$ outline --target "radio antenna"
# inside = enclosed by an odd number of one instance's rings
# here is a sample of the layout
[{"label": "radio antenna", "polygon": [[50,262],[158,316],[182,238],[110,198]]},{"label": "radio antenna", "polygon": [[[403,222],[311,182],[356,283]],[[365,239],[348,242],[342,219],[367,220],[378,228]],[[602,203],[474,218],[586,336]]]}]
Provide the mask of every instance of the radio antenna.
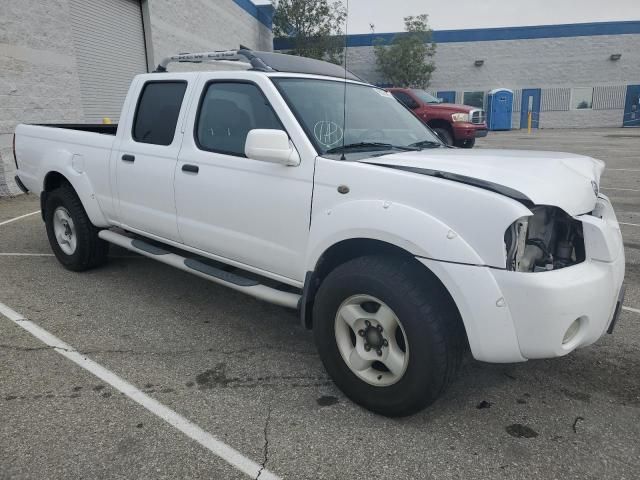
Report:
[{"label": "radio antenna", "polygon": [[345,24],[344,47],[344,78],[343,101],[343,114],[342,153],[340,160],[346,160],[345,153],[345,148],[346,122],[346,107],[347,85],[347,55],[348,49],[347,45],[348,31],[349,5],[349,0],[346,0],[346,15]]}]

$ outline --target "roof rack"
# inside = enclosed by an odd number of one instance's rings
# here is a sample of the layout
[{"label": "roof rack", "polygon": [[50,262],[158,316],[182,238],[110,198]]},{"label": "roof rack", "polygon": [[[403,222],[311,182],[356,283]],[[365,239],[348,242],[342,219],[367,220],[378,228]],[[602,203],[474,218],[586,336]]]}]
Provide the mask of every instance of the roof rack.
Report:
[{"label": "roof rack", "polygon": [[233,50],[217,51],[197,53],[183,53],[164,58],[153,73],[159,73],[166,72],[168,64],[176,62],[181,63],[227,62],[237,62],[249,64],[253,69],[263,71],[275,71],[268,66],[250,50],[246,49],[240,49],[238,50]]},{"label": "roof rack", "polygon": [[362,81],[359,77],[347,70],[342,66],[327,62],[310,58],[278,53],[255,51],[245,48],[231,50],[194,53],[184,53],[164,58],[153,73],[166,72],[168,64],[173,62],[188,63],[222,62],[243,63],[250,66],[252,70],[267,72],[278,72],[301,73],[342,78],[350,80]]}]

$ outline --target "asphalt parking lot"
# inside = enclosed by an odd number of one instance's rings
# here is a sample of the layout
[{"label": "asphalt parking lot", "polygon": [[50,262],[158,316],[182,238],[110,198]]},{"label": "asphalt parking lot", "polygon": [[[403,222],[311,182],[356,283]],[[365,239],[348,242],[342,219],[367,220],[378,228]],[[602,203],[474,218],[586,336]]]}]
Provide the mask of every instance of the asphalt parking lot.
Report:
[{"label": "asphalt parking lot", "polygon": [[[608,163],[601,190],[611,198],[621,221],[627,256],[627,298],[616,331],[592,346],[560,359],[503,365],[484,364],[468,359],[452,388],[430,408],[409,418],[389,419],[371,414],[348,401],[329,380],[317,355],[310,332],[302,330],[293,311],[272,306],[117,248],[111,250],[111,261],[103,268],[80,274],[64,270],[52,256],[39,213],[11,220],[39,209],[38,199],[32,195],[0,200],[0,301],[73,348],[232,448],[276,476],[292,479],[491,479],[495,478],[632,479],[640,477],[640,134],[640,130],[606,129],[600,130],[544,130],[528,135],[523,131],[493,134],[478,142],[478,148],[527,148],[585,153]],[[45,344],[0,314],[0,478],[200,478],[229,479],[247,476],[167,422]]]}]

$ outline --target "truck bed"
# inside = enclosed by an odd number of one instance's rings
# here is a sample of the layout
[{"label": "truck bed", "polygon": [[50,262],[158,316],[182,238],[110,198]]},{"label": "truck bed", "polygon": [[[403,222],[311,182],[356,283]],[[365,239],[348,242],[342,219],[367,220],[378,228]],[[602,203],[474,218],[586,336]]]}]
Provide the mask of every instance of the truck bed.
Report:
[{"label": "truck bed", "polygon": [[110,192],[109,182],[109,161],[112,147],[116,140],[117,124],[98,125],[84,124],[19,124],[16,128],[15,141],[16,163],[19,169],[21,182],[29,191],[39,194],[43,189],[43,182],[48,171],[55,171],[69,178],[80,175],[83,181],[78,183],[75,188],[94,194],[98,202]]},{"label": "truck bed", "polygon": [[74,130],[97,133],[108,135],[116,135],[117,128],[118,124],[70,124],[35,124],[33,125],[48,127],[66,129]]}]

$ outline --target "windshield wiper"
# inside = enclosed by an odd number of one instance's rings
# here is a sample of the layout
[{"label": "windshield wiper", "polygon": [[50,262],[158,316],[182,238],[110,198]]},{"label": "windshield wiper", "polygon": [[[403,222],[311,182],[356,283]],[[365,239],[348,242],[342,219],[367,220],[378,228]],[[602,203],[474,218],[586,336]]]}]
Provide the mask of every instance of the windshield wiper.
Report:
[{"label": "windshield wiper", "polygon": [[432,140],[422,140],[424,141],[420,141],[410,144],[409,147],[426,148],[438,148],[442,146],[443,146],[443,144],[439,142]]},{"label": "windshield wiper", "polygon": [[382,149],[396,149],[406,151],[417,151],[421,149],[416,145],[405,146],[395,145],[389,143],[375,142],[359,142],[338,146],[330,149],[325,152],[328,153],[336,153],[347,150],[356,149],[364,149],[372,147]]}]

